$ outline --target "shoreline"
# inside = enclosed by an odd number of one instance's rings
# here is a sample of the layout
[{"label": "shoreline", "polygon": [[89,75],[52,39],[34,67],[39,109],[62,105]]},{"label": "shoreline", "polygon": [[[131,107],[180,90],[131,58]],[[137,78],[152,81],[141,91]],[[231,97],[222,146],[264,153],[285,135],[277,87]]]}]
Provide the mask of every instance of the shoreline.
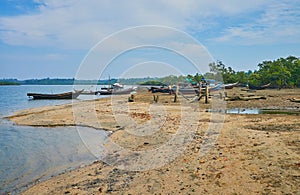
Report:
[{"label": "shoreline", "polygon": [[[201,154],[201,146],[210,137],[205,133],[209,125],[218,123],[218,121],[211,121],[211,114],[204,111],[210,105],[204,105],[202,101],[199,109],[188,111],[199,117],[190,125],[200,125],[197,129],[193,131],[193,136],[183,153],[168,163],[154,169],[139,171],[126,170],[119,169],[115,166],[99,161],[93,163],[84,167],[65,172],[31,187],[20,194],[32,194],[67,193],[75,194],[100,193],[110,193],[115,194],[124,193],[133,194],[140,193],[144,194],[163,193],[185,193],[195,194],[204,193],[213,194],[221,191],[225,193],[292,193],[296,194],[300,192],[298,185],[300,181],[300,129],[299,116],[287,115],[247,115],[225,114],[222,128],[218,134],[216,141],[206,154]],[[113,103],[107,99],[80,102],[76,105],[63,105],[39,108],[16,112],[14,116],[6,117],[16,124],[35,126],[63,126],[67,124],[88,126],[114,132],[108,138],[113,142],[132,151],[148,151],[158,148],[175,135],[179,126],[180,113],[178,109],[178,104],[172,102],[172,96],[161,96],[160,100],[166,109],[166,121],[158,132],[150,136],[141,137],[129,135],[130,126],[120,126],[112,116],[113,105],[124,105],[127,96],[121,97]],[[298,110],[299,104],[288,102],[287,98],[297,95],[299,91],[289,90],[285,91],[266,90],[256,92],[257,96],[263,93],[269,98],[265,100],[253,100],[246,102],[227,102],[227,108],[248,106],[249,107],[293,107]],[[151,119],[151,115],[148,111],[152,100],[152,94],[142,95],[136,94],[136,103],[130,104],[128,112],[114,108],[121,116],[131,116],[139,124],[144,124]],[[230,95],[241,92],[237,90],[232,90]],[[133,163],[132,159],[127,162]]]}]

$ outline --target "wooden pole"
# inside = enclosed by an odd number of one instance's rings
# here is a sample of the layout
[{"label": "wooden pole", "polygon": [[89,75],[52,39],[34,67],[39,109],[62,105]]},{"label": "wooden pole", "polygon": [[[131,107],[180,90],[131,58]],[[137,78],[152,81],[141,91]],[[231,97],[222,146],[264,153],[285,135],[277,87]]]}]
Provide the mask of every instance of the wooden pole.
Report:
[{"label": "wooden pole", "polygon": [[202,82],[199,82],[199,89],[198,100],[199,102],[202,97],[202,93],[201,95],[202,91]]},{"label": "wooden pole", "polygon": [[157,95],[153,95],[154,102],[157,103],[159,98],[159,96]]},{"label": "wooden pole", "polygon": [[208,104],[208,99],[209,93],[208,86],[206,83],[205,92],[205,103]]},{"label": "wooden pole", "polygon": [[220,92],[219,95],[220,99],[223,99],[222,92]]},{"label": "wooden pole", "polygon": [[178,93],[179,91],[179,87],[177,83],[176,88],[176,90],[174,98],[174,102],[177,102]]},{"label": "wooden pole", "polygon": [[199,97],[201,97],[202,86],[202,82],[199,82]]}]

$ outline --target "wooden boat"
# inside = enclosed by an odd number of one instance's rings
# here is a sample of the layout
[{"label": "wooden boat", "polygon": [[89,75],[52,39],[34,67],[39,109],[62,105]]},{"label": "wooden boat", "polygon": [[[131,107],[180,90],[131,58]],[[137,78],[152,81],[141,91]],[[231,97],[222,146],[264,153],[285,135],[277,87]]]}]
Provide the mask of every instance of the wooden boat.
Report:
[{"label": "wooden boat", "polygon": [[101,90],[113,90],[115,88],[111,87],[102,87]]},{"label": "wooden boat", "polygon": [[88,91],[84,91],[80,94],[87,95],[104,95],[121,94],[128,94],[135,90],[132,88],[128,89],[124,89],[124,86],[118,83],[116,83],[112,85],[107,87],[101,87],[100,90],[92,91],[93,90]]},{"label": "wooden boat", "polygon": [[150,87],[152,88],[148,89],[149,93],[151,91],[153,93],[171,93],[172,92],[171,89],[164,87],[159,87],[161,88],[157,87]]},{"label": "wooden boat", "polygon": [[115,83],[111,86],[115,89],[124,89],[124,85],[122,85],[119,83]]},{"label": "wooden boat", "polygon": [[[195,88],[179,88],[178,91],[179,94],[187,95],[190,94],[195,94],[195,95],[199,94],[199,90]],[[171,90],[171,94],[175,94],[176,92],[176,87],[173,87]]]},{"label": "wooden boat", "polygon": [[255,86],[249,85],[249,89],[254,90],[262,90],[268,88],[271,84],[272,83],[268,83],[268,84],[260,86]]},{"label": "wooden boat", "polygon": [[108,90],[102,89],[98,91],[98,94],[103,95],[112,95],[113,90]]},{"label": "wooden boat", "polygon": [[[198,90],[194,88],[180,88],[178,92],[181,94],[196,94],[194,95],[199,94],[199,90]],[[173,91],[176,92],[176,91],[177,90]]]},{"label": "wooden boat", "polygon": [[55,94],[49,94],[33,93],[27,93],[27,96],[32,97],[34,99],[76,99],[83,91],[84,90],[79,90],[81,91],[70,92]]},{"label": "wooden boat", "polygon": [[[178,94],[189,95],[187,94],[192,94],[199,95],[200,91],[199,92],[199,88],[189,87],[185,88],[179,88],[178,92],[180,93]],[[222,85],[223,84],[216,84],[218,85],[210,86],[208,87],[208,91],[211,92],[220,90],[224,88]],[[171,91],[171,94],[175,94],[176,92],[176,87],[173,87]],[[205,93],[205,85],[203,85],[201,89],[201,93]]]},{"label": "wooden boat", "polygon": [[237,86],[239,82],[234,83],[225,84],[222,86],[226,89],[232,89],[232,88]]},{"label": "wooden boat", "polygon": [[119,90],[113,89],[114,90],[109,89],[105,90],[101,89],[100,91],[97,91],[97,94],[104,95],[116,95],[129,94],[134,91],[136,90],[133,88],[129,88],[127,89],[117,89]]},{"label": "wooden boat", "polygon": [[[222,84],[217,84],[217,85],[209,87],[208,90],[210,92],[217,91],[225,88],[223,86]],[[202,90],[205,90],[205,88],[202,88]]]}]

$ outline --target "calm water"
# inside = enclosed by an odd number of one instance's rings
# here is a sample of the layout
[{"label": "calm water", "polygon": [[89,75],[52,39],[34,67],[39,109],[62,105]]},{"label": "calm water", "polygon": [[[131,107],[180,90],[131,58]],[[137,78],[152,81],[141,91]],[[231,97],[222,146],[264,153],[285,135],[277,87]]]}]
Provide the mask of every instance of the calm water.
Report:
[{"label": "calm water", "polygon": [[[17,193],[25,187],[32,184],[41,179],[46,179],[67,169],[73,168],[90,163],[96,158],[90,153],[81,140],[75,127],[41,128],[21,126],[14,125],[2,117],[10,115],[15,111],[23,109],[44,106],[71,103],[71,100],[29,100],[26,95],[27,92],[56,93],[71,91],[74,86],[0,86],[0,194],[10,192]],[[98,131],[91,129],[86,129],[86,136],[100,138],[94,134],[103,134],[103,140],[106,134],[102,131]],[[79,99],[90,99],[95,98],[92,96],[79,96]]]}]

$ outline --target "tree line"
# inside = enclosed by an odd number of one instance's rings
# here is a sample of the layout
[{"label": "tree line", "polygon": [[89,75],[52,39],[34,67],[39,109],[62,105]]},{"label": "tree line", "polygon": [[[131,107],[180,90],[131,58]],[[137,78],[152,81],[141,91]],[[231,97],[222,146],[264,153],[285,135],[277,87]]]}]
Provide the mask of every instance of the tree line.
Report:
[{"label": "tree line", "polygon": [[229,66],[227,66],[221,61],[213,62],[209,64],[210,71],[204,74],[199,74],[183,76],[184,75],[176,76],[172,75],[161,78],[152,78],[148,77],[144,78],[126,78],[102,80],[85,80],[65,79],[52,79],[48,78],[42,79],[32,79],[21,81],[14,79],[0,79],[1,84],[10,84],[33,85],[71,85],[75,84],[86,85],[95,85],[93,84],[103,85],[112,84],[116,82],[119,82],[123,84],[159,84],[170,85],[187,81],[197,83],[201,82],[204,79],[213,79],[225,83],[233,83],[238,82],[243,85],[261,86],[270,83],[272,88],[287,88],[300,87],[300,59],[294,56],[290,56],[286,58],[281,58],[271,61],[264,61],[258,64],[258,70],[236,71]]},{"label": "tree line", "polygon": [[198,73],[193,76],[189,75],[187,76],[195,82],[199,82],[202,78],[208,79],[212,79],[226,83],[232,83],[239,82],[240,84],[256,86],[260,86],[271,83],[271,87],[276,88],[287,88],[300,87],[300,59],[294,56],[290,56],[286,58],[281,58],[271,61],[264,61],[258,64],[258,69],[253,71],[252,70],[244,71],[236,71],[228,65],[228,67],[220,61],[214,62],[209,64],[210,71],[202,75],[198,74]]}]

